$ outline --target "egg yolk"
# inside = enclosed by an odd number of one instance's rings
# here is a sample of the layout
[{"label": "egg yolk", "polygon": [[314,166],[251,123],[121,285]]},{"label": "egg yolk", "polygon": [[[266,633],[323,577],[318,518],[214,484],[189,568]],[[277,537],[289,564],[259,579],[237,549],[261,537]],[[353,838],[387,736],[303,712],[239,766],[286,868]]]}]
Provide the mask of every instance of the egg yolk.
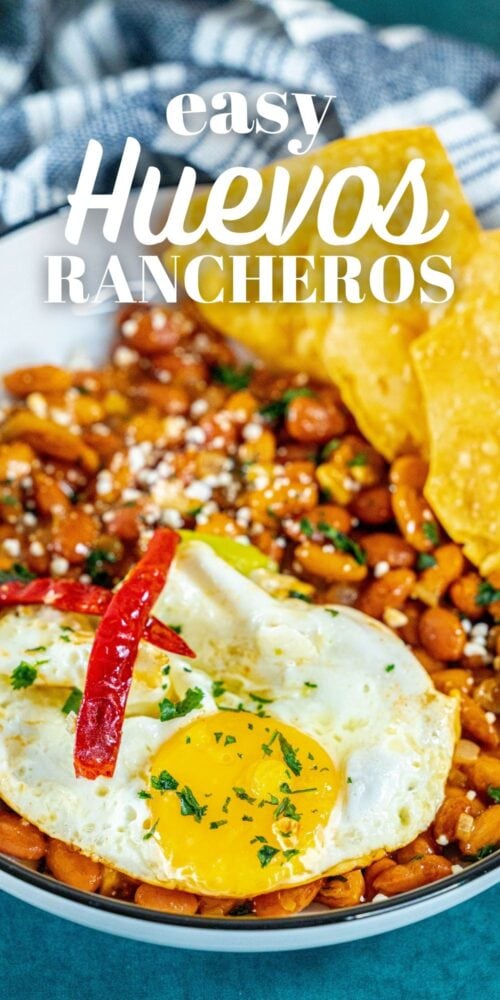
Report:
[{"label": "egg yolk", "polygon": [[177,873],[176,883],[192,890],[208,894],[241,897],[253,896],[294,882],[307,881],[311,873],[302,862],[308,849],[321,845],[338,789],[338,778],[330,757],[313,738],[276,719],[259,717],[242,712],[221,712],[211,716],[199,718],[175,732],[161,747],[153,760],[150,778],[150,805],[154,834],[168,860]]}]

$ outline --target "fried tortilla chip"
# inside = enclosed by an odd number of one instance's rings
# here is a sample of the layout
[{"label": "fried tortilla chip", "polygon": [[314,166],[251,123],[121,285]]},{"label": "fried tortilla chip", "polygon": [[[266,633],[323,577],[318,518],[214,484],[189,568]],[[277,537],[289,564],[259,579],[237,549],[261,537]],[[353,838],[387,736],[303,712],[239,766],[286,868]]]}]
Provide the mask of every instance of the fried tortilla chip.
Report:
[{"label": "fried tortilla chip", "polygon": [[411,353],[425,403],[430,441],[430,468],[425,490],[427,498],[453,540],[464,544],[464,552],[486,575],[500,566],[500,231],[482,233],[477,250],[464,268],[460,280],[461,289],[442,320],[413,343]]},{"label": "fried tortilla chip", "polygon": [[[189,260],[201,254],[218,254],[224,257],[224,275],[215,262],[205,264],[201,284],[202,297],[210,300],[223,286],[225,297],[229,299],[232,274],[230,254],[250,254],[250,273],[255,273],[257,255],[311,255],[317,265],[311,270],[307,293],[316,289],[319,298],[323,289],[322,255],[353,255],[362,261],[361,289],[367,295],[365,303],[351,305],[281,304],[281,271],[276,267],[273,304],[221,302],[199,306],[210,323],[258,353],[271,367],[295,371],[304,370],[313,376],[329,377],[336,382],[365,435],[388,459],[408,446],[425,444],[425,429],[420,392],[410,364],[408,348],[413,338],[428,327],[428,313],[415,296],[403,305],[382,305],[372,298],[368,286],[369,267],[376,259],[392,252],[408,257],[414,268],[417,289],[421,259],[432,254],[450,255],[456,268],[462,267],[473,247],[479,227],[444,150],[432,128],[415,128],[337,141],[307,155],[283,161],[290,174],[288,219],[314,165],[320,166],[325,175],[322,191],[333,175],[344,168],[366,164],[376,171],[380,184],[382,204],[386,204],[396,188],[409,161],[420,156],[426,162],[424,174],[430,207],[427,230],[436,223],[445,209],[451,214],[444,232],[429,243],[412,246],[390,246],[371,231],[352,246],[333,247],[321,241],[317,231],[318,198],[297,231],[284,246],[272,246],[263,238],[247,247],[222,247],[207,236],[191,247],[171,247],[165,261],[172,267],[172,255],[178,256],[181,277]],[[336,232],[349,233],[361,202],[361,182],[351,178],[346,184],[336,212]],[[267,213],[277,163],[263,168],[264,189],[261,201],[245,220],[233,224],[234,230],[256,229]],[[405,231],[412,211],[412,197],[406,191],[389,225],[394,234]],[[190,229],[201,223],[209,193],[204,190],[193,201],[187,223]],[[247,184],[238,178],[230,192],[237,204]]]}]

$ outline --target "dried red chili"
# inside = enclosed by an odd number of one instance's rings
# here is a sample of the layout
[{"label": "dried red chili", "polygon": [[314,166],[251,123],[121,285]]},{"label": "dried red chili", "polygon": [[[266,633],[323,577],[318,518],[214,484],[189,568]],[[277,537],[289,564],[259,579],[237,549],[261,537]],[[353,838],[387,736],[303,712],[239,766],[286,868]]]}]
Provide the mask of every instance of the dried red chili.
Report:
[{"label": "dried red chili", "polygon": [[[74,580],[56,580],[49,578],[39,578],[27,583],[16,581],[10,581],[0,585],[0,608],[18,605],[32,605],[40,604],[64,611],[97,616],[102,616],[111,602],[112,596],[109,590],[95,585],[84,584]],[[192,658],[195,654],[183,639],[172,629],[152,616],[147,622],[142,635],[143,639],[165,651]]]},{"label": "dried red chili", "polygon": [[164,585],[180,537],[170,529],[164,528],[155,532],[144,556],[136,565],[118,591],[114,593],[98,627],[89,660],[84,694],[77,722],[74,756],[75,775],[93,779],[99,776],[111,777],[114,773],[121,736],[127,698],[132,678],[132,673],[141,637],[150,617],[150,612]]}]

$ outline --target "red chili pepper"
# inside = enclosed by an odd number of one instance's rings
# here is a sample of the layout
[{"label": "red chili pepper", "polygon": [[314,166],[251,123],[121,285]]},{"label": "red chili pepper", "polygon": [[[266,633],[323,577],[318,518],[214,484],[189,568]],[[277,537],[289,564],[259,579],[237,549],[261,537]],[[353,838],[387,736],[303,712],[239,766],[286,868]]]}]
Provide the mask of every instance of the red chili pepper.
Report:
[{"label": "red chili pepper", "polygon": [[74,757],[75,775],[94,779],[99,776],[111,777],[114,773],[121,736],[127,698],[132,678],[132,673],[141,637],[150,618],[151,609],[163,588],[180,537],[170,529],[164,528],[155,532],[145,554],[130,573],[118,591],[114,593],[97,629],[89,660],[84,694],[77,722]]},{"label": "red chili pepper", "polygon": [[103,588],[93,585],[82,584],[78,581],[68,580],[56,580],[49,578],[38,578],[27,583],[16,581],[10,581],[0,585],[0,607],[12,606],[18,604],[26,605],[33,604],[42,604],[64,611],[71,611],[93,615],[102,615],[110,602],[111,596],[110,592]]},{"label": "red chili pepper", "polygon": [[[49,578],[39,578],[29,582],[10,581],[0,585],[0,607],[37,604],[53,607],[59,610],[90,615],[102,616],[111,602],[112,594],[109,590],[95,585],[88,585],[72,580],[56,580]],[[195,654],[180,636],[172,629],[152,616],[145,625],[142,638],[165,651],[193,658]]]},{"label": "red chili pepper", "polygon": [[143,633],[142,638],[164,651],[191,658],[197,656],[193,651],[177,632],[154,617],[151,617],[146,624]]}]

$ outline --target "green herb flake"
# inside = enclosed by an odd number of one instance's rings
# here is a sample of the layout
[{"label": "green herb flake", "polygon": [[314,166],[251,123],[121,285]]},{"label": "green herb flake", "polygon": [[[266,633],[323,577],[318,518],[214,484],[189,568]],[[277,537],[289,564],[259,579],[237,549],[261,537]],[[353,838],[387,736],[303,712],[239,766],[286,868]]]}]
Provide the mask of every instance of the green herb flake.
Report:
[{"label": "green herb flake", "polygon": [[249,698],[255,702],[260,705],[263,704],[271,704],[273,701],[273,699],[266,698],[261,696],[254,693],[250,693]]},{"label": "green herb flake", "polygon": [[301,396],[310,397],[314,395],[311,389],[307,387],[298,387],[287,390],[281,397],[266,404],[260,408],[260,414],[270,421],[275,421],[283,419],[287,413],[288,407],[293,400]]},{"label": "green herb flake", "polygon": [[332,542],[336,550],[344,552],[352,555],[358,564],[362,565],[366,565],[366,554],[359,544],[353,540],[347,535],[325,522],[319,522],[318,527],[319,531],[323,534],[325,538]]},{"label": "green herb flake", "polygon": [[241,800],[247,801],[251,804],[255,803],[255,798],[251,797],[243,788],[239,787],[233,787],[233,790],[237,797]]},{"label": "green herb flake", "polygon": [[393,664],[391,663],[385,667],[385,672],[390,673],[388,672],[392,672],[395,668],[395,664]]},{"label": "green herb flake", "polygon": [[487,606],[492,603],[500,600],[500,589],[495,588],[489,581],[482,581],[479,585],[475,598],[475,604],[482,607]]},{"label": "green herb flake", "polygon": [[491,843],[480,848],[475,856],[470,859],[472,860],[481,860],[487,857],[496,851],[499,845]]},{"label": "green herb flake", "polygon": [[495,803],[500,804],[500,787],[491,785],[489,785],[487,789],[487,794]]},{"label": "green herb flake", "polygon": [[159,703],[160,717],[160,721],[168,721],[171,719],[185,716],[195,709],[199,707],[204,697],[203,691],[198,687],[193,688],[189,688],[181,701],[174,703],[169,699],[165,698]]},{"label": "green herb flake", "polygon": [[113,579],[107,568],[118,561],[114,552],[103,548],[97,548],[90,550],[85,561],[85,571],[90,577],[93,584],[110,589],[113,587]]},{"label": "green herb flake", "polygon": [[214,732],[214,736],[216,743],[220,743],[219,742],[223,734],[222,731],[217,731],[219,732]]},{"label": "green herb flake", "polygon": [[207,806],[201,806],[196,799],[191,789],[186,785],[181,791],[177,791],[176,794],[179,799],[181,806],[181,814],[184,816],[193,816],[195,821],[199,823],[207,811]]},{"label": "green herb flake", "polygon": [[177,634],[180,635],[182,634],[182,625],[177,625],[169,624],[168,627],[169,628]]},{"label": "green herb flake", "polygon": [[279,852],[279,849],[267,844],[264,844],[257,852],[257,856],[261,867],[263,868],[267,866]]},{"label": "green herb flake", "polygon": [[296,776],[300,775],[302,769],[302,765],[298,759],[295,751],[289,742],[285,738],[282,733],[278,733],[278,737],[281,751],[285,763]]},{"label": "green herb flake", "polygon": [[417,559],[417,570],[422,571],[437,565],[437,560],[433,554],[427,553],[420,553]]},{"label": "green herb flake", "polygon": [[239,391],[248,387],[253,373],[253,365],[246,365],[244,368],[238,369],[230,365],[221,364],[213,367],[212,374],[214,381],[225,386],[233,391]]},{"label": "green herb flake", "polygon": [[352,459],[347,462],[348,467],[354,468],[357,467],[365,467],[368,463],[368,459],[365,453],[360,452],[354,455]]},{"label": "green herb flake", "polygon": [[228,807],[231,800],[231,796],[227,796],[222,807],[222,812],[226,814],[228,813]]},{"label": "green herb flake", "polygon": [[352,784],[352,780],[353,781],[351,777],[347,777],[347,784]]},{"label": "green herb flake", "polygon": [[425,521],[422,525],[422,531],[425,537],[431,544],[436,545],[440,542],[438,526],[433,522],[429,521]]},{"label": "green herb flake", "polygon": [[152,775],[150,779],[150,783],[152,788],[158,791],[162,794],[166,791],[177,790],[179,782],[166,770],[162,770],[158,776]]},{"label": "green herb flake", "polygon": [[333,438],[324,446],[321,452],[320,456],[323,461],[327,460],[333,452],[337,450],[341,443],[341,440],[338,438]]},{"label": "green herb flake", "polygon": [[144,835],[143,840],[146,841],[152,838],[153,837],[158,825],[159,820],[156,820],[156,821],[149,831]]},{"label": "green herb flake", "polygon": [[65,714],[67,715],[71,712],[78,714],[83,696],[83,692],[78,688],[74,687],[64,703],[61,710]]},{"label": "green herb flake", "polygon": [[317,684],[312,682],[306,681],[303,685],[311,689],[315,689],[319,686]]},{"label": "green herb flake", "polygon": [[289,598],[297,599],[310,604],[312,603],[311,597],[299,591],[295,590],[290,590],[288,594]]},{"label": "green herb flake", "polygon": [[236,743],[237,742],[235,737],[231,735],[227,735],[224,742],[224,746],[228,746]]},{"label": "green herb flake", "polygon": [[224,825],[226,825],[228,821],[226,820],[220,820],[218,821],[214,821],[210,822],[210,829],[217,829]]},{"label": "green herb flake", "polygon": [[339,614],[340,613],[336,610],[331,608],[325,608],[324,610],[328,613],[334,618],[338,616]]},{"label": "green herb flake", "polygon": [[35,579],[36,575],[32,573],[23,565],[19,563],[14,563],[10,569],[0,571],[0,584],[11,582],[28,582]]},{"label": "green herb flake", "polygon": [[140,790],[137,794],[140,799],[151,799],[152,797],[150,793],[148,791],[144,790]]},{"label": "green herb flake", "polygon": [[294,857],[300,854],[300,851],[297,849],[286,849],[288,850],[283,851],[283,855],[286,861],[290,860]]},{"label": "green herb flake", "polygon": [[13,689],[18,690],[30,687],[34,682],[37,676],[37,668],[25,661],[21,661],[18,665],[12,672],[10,676],[10,682]]},{"label": "green herb flake", "polygon": [[221,697],[226,691],[223,681],[219,680],[212,681],[212,696],[216,699]]},{"label": "green herb flake", "polygon": [[279,803],[274,812],[274,818],[278,819],[282,816],[299,822],[302,816],[297,811],[294,804],[287,796]]},{"label": "green herb flake", "polygon": [[299,528],[302,534],[309,538],[313,535],[314,531],[314,527],[311,522],[308,518],[302,518],[299,524]]}]

